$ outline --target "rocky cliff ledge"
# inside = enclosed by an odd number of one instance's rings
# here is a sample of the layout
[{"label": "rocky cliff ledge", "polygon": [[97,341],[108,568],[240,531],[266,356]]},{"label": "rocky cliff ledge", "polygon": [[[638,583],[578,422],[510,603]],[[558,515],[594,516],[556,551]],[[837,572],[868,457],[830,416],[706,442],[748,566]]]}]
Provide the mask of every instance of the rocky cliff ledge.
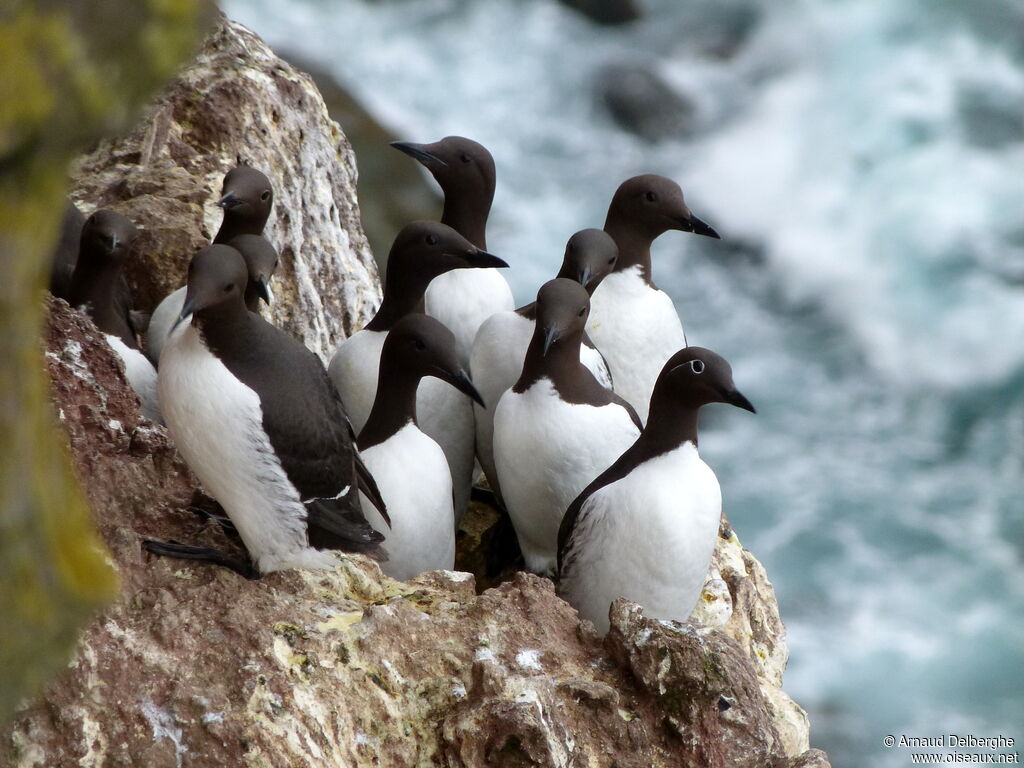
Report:
[{"label": "rocky cliff ledge", "polygon": [[[223,569],[151,558],[140,547],[145,536],[232,547],[219,528],[186,511],[196,483],[163,429],[143,419],[117,359],[86,317],[51,299],[45,357],[53,383],[53,398],[97,525],[122,580],[121,597],[82,633],[73,663],[36,700],[28,701],[0,737],[0,764],[12,766],[284,767],[303,766],[682,766],[811,768],[829,765],[823,753],[808,749],[807,717],[780,689],[788,652],[774,594],[763,569],[724,522],[701,605],[689,623],[673,624],[647,620],[636,606],[619,600],[612,608],[612,629],[602,641],[540,577],[522,574],[479,595],[469,573],[436,572],[404,584],[387,578],[366,558],[341,556],[334,571],[276,573],[251,583]],[[322,354],[364,320],[380,290],[357,215],[352,154],[309,79],[284,63],[243,27],[223,21],[196,61],[151,109],[144,123],[128,137],[105,143],[82,163],[73,197],[85,208],[111,205],[137,220],[145,235],[131,280],[149,303],[180,282],[189,256],[216,228],[213,200],[224,170],[244,159],[269,173],[278,201],[267,233],[284,258],[273,317]]]}]

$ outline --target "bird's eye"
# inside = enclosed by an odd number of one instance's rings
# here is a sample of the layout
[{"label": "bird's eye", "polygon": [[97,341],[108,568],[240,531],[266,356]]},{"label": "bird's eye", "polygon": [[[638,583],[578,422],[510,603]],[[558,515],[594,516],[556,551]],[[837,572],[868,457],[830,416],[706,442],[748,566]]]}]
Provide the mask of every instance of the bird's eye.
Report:
[{"label": "bird's eye", "polygon": [[588,308],[584,307],[582,308],[581,308],[578,314],[578,317],[584,317]]},{"label": "bird's eye", "polygon": [[426,236],[426,242],[428,245],[435,246],[439,243],[439,239],[436,235],[431,233]]},{"label": "bird's eye", "polygon": [[614,265],[616,259],[614,258],[616,257],[613,257],[608,260],[608,265]]},{"label": "bird's eye", "polygon": [[261,201],[266,201],[270,198],[271,192],[270,190],[265,190],[261,193],[260,197]]},{"label": "bird's eye", "polygon": [[228,284],[224,286],[223,291],[225,293],[230,293],[232,290],[234,286],[233,284]]},{"label": "bird's eye", "polygon": [[648,191],[645,193],[645,197],[648,202],[656,202],[658,199],[658,195],[653,191]]},{"label": "bird's eye", "polygon": [[470,155],[466,153],[462,153],[460,157],[461,161],[464,163],[468,163],[472,160],[471,159]]},{"label": "bird's eye", "polygon": [[704,362],[698,359],[690,361],[689,365],[693,373],[700,374],[704,372],[705,368]]},{"label": "bird's eye", "polygon": [[279,266],[279,262],[280,263],[279,259],[276,259],[275,262],[274,267],[275,271]]},{"label": "bird's eye", "polygon": [[426,349],[425,343],[419,339],[414,340],[414,346],[418,351],[422,351]]}]

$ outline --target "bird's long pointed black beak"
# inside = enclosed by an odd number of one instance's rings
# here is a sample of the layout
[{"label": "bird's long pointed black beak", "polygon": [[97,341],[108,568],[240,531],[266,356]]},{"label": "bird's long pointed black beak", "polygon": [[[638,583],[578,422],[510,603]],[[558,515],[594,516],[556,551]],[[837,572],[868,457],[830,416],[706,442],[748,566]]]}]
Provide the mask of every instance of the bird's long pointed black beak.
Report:
[{"label": "bird's long pointed black beak", "polygon": [[233,191],[230,191],[217,201],[216,205],[227,210],[242,204],[242,201],[236,197]]},{"label": "bird's long pointed black beak", "polygon": [[265,275],[261,274],[257,279],[256,284],[256,294],[268,305],[272,304],[273,296],[269,286],[269,278]]},{"label": "bird's long pointed black beak", "polygon": [[549,325],[543,328],[544,336],[544,343],[542,352],[542,356],[546,356],[552,344],[559,339],[562,333],[561,329],[553,325]]},{"label": "bird's long pointed black beak", "polygon": [[683,230],[694,234],[706,236],[716,239],[722,239],[715,229],[696,216],[691,214],[689,218],[685,218],[680,221]]},{"label": "bird's long pointed black beak", "polygon": [[583,266],[578,273],[578,281],[585,289],[593,276],[593,272],[589,266]]},{"label": "bird's long pointed black beak", "polygon": [[482,397],[465,371],[460,369],[457,374],[445,369],[438,369],[440,377],[452,384],[457,389],[470,397],[482,407],[487,408]]},{"label": "bird's long pointed black beak", "polygon": [[392,142],[391,146],[415,159],[429,168],[433,164],[447,167],[447,163],[440,158],[425,149],[425,145],[409,142]]},{"label": "bird's long pointed black beak", "polygon": [[468,254],[458,254],[467,261],[470,267],[477,268],[507,268],[510,266],[504,260],[485,251],[478,249],[474,253]]},{"label": "bird's long pointed black beak", "polygon": [[186,296],[186,300],[179,315],[171,329],[168,335],[170,336],[184,320],[194,313],[195,309],[195,302]]},{"label": "bird's long pointed black beak", "polygon": [[725,392],[725,402],[756,414],[756,410],[749,400],[741,393],[737,390],[733,390],[730,392]]}]

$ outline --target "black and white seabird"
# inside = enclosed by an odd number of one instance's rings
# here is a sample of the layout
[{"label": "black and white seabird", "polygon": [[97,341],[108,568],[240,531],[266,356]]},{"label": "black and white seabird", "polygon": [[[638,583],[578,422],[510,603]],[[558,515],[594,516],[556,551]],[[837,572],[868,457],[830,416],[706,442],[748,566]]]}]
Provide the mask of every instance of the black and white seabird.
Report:
[{"label": "black and white seabird", "polygon": [[319,359],[301,343],[245,308],[244,295],[249,273],[241,256],[232,246],[211,245],[198,252],[189,266],[186,297],[179,321],[166,343],[159,374],[159,387],[169,431],[182,454],[209,494],[221,504],[238,532],[252,560],[252,565],[238,562],[214,550],[171,543],[147,542],[147,549],[157,554],[216,562],[250,577],[285,568],[330,568],[336,563],[327,550],[379,553],[383,536],[372,528],[363,515],[357,490],[363,490],[383,507],[377,488],[354,448],[354,437],[340,400]]},{"label": "black and white seabird", "polygon": [[609,364],[617,392],[634,406],[644,422],[654,384],[665,361],[686,343],[681,321],[671,299],[654,285],[651,268],[651,243],[667,230],[678,230],[718,238],[715,230],[692,214],[684,200],[682,190],[674,181],[658,175],[642,175],[628,179],[620,185],[609,206],[604,229],[616,242],[620,253],[614,272],[606,278],[600,291],[594,294],[588,331]]},{"label": "black and white seabird", "polygon": [[[448,136],[434,143],[418,144],[407,142],[395,142],[391,145],[416,159],[430,171],[444,192],[444,206],[441,220],[479,248],[486,251],[486,225],[494,195],[496,182],[495,164],[491,153],[477,142],[458,136]],[[477,269],[469,271],[452,271],[436,277],[428,287],[425,296],[426,313],[438,319],[452,331],[456,338],[460,360],[467,367],[474,338],[480,325],[493,313],[512,310],[515,305],[511,290],[503,275],[494,269]]]},{"label": "black and white seabird", "polygon": [[[226,174],[223,182],[222,195],[216,204],[224,210],[222,223],[213,241],[216,244],[228,244],[238,236],[261,236],[273,205],[273,190],[269,179],[261,172],[249,166],[237,166]],[[171,328],[176,323],[183,305],[186,288],[182,286],[163,299],[154,311],[149,323],[146,342],[146,354],[154,365],[158,366],[161,352]],[[257,299],[248,300],[258,288],[250,285],[247,289],[247,304],[251,312],[258,309]],[[243,256],[249,259],[252,252],[263,247],[250,241],[243,248]],[[266,276],[272,275],[273,269]]]},{"label": "black and white seabird", "polygon": [[703,404],[723,402],[754,412],[753,406],[735,387],[730,366],[723,358],[707,349],[688,346],[671,357],[659,375],[650,404],[650,417],[640,437],[569,505],[559,531],[559,593],[602,632],[607,632],[609,605],[620,596],[641,604],[647,617],[686,621],[696,604],[709,567],[718,532],[722,508],[721,493],[715,473],[702,461],[697,452],[697,412]]},{"label": "black and white seabird", "polygon": [[[415,222],[403,228],[396,237],[389,254],[382,302],[375,316],[366,327],[341,343],[331,360],[328,370],[356,430],[361,430],[370,412],[376,392],[381,350],[388,333],[397,321],[411,313],[423,313],[425,288],[435,277],[450,271],[476,271],[480,268],[505,267],[504,261],[478,248],[450,227],[438,222]],[[474,425],[471,401],[444,382],[429,377],[419,388],[417,398],[417,414],[420,429],[438,443],[444,451],[451,470],[455,499],[456,520],[460,519],[469,501],[474,461]]]},{"label": "black and white seabird", "polygon": [[72,275],[68,300],[71,305],[86,312],[124,363],[126,378],[139,397],[143,415],[159,424],[163,421],[158,398],[156,371],[140,350],[131,317],[131,294],[122,269],[138,233],[133,223],[124,216],[109,210],[98,210],[88,218],[82,228],[77,262]]},{"label": "black and white seabird", "polygon": [[272,210],[274,198],[272,185],[267,176],[260,171],[249,166],[242,165],[234,168],[225,175],[222,188],[222,195],[215,205],[225,210],[222,223],[213,241],[216,245],[226,243],[235,237],[244,234],[261,235]]},{"label": "black and white seabird", "polygon": [[85,217],[72,202],[68,201],[61,222],[59,235],[51,257],[51,271],[49,283],[50,294],[68,301],[70,297],[71,280],[77,261],[82,229],[85,222]]},{"label": "black and white seabird", "polygon": [[481,398],[457,358],[454,335],[442,323],[426,315],[415,313],[406,316],[394,324],[383,344],[380,360],[378,385],[373,407],[357,441],[363,460],[375,479],[391,519],[390,529],[386,527],[379,513],[364,496],[363,511],[370,522],[384,537],[389,560],[381,565],[385,573],[399,580],[407,580],[425,571],[453,568],[455,552],[455,524],[451,475],[445,455],[439,445],[418,428],[416,420],[416,394],[422,378],[435,377],[477,401]]},{"label": "black and white seabird", "polygon": [[[537,303],[531,303],[512,311],[495,313],[482,324],[473,345],[469,366],[476,385],[488,407],[475,406],[476,449],[478,459],[492,490],[500,496],[498,479],[494,469],[492,444],[494,411],[503,393],[514,385],[522,372],[523,362],[535,329]],[[613,270],[617,256],[617,247],[611,237],[601,230],[587,229],[574,234],[567,243],[561,267],[556,277],[577,281],[591,296],[606,276]],[[612,381],[606,362],[584,331],[580,353],[580,362],[591,371],[601,385],[611,389]]]},{"label": "black and white seabird", "polygon": [[556,564],[558,528],[565,508],[591,480],[611,464],[640,434],[641,425],[633,408],[621,398],[601,385],[580,361],[580,346],[589,310],[589,295],[577,282],[558,277],[542,286],[537,297],[536,325],[519,379],[502,397],[495,411],[493,443],[494,461],[504,503],[513,522],[528,569],[538,573],[553,572]]}]

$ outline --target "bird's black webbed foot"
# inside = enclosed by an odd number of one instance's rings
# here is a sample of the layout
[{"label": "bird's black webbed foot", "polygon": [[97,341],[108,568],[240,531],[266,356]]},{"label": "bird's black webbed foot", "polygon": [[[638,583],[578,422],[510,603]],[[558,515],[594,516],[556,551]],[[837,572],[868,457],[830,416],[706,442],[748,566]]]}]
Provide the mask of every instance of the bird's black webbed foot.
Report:
[{"label": "bird's black webbed foot", "polygon": [[237,559],[212,548],[189,546],[173,540],[164,542],[147,539],[143,541],[143,547],[150,553],[160,556],[209,562],[229,569],[250,580],[258,579],[260,575],[251,562]]}]

